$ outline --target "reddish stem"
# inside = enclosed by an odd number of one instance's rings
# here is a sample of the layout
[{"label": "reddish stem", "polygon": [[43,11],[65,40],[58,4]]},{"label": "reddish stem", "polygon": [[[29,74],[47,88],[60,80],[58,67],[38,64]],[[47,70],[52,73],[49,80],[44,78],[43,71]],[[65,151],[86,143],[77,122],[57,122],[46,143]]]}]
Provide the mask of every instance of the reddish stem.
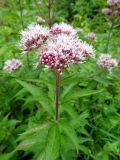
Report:
[{"label": "reddish stem", "polygon": [[58,122],[58,117],[59,103],[59,83],[60,75],[56,70],[56,106],[55,117],[55,121]]}]

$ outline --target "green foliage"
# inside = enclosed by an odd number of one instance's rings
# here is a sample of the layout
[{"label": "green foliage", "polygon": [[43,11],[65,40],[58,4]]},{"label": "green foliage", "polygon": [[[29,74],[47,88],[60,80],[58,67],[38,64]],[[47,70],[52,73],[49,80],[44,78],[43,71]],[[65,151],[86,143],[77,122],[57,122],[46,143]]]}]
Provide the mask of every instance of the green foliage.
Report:
[{"label": "green foliage", "polygon": [[[55,106],[55,77],[54,72],[46,70],[41,66],[37,69],[34,69],[34,64],[37,58],[32,51],[28,57],[22,56],[18,46],[20,30],[32,22],[36,22],[36,16],[42,16],[46,21],[45,26],[48,22],[48,14],[46,6],[47,0],[43,0],[41,4],[39,0],[20,0],[16,1],[12,0],[4,0],[0,2],[0,56],[0,160],[19,160],[23,159],[38,160],[75,160],[80,159],[87,160],[120,160],[120,100],[120,66],[110,74],[109,73],[99,69],[95,64],[95,60],[91,61],[87,61],[83,64],[79,65],[73,65],[65,70],[60,80],[59,105],[59,122],[54,122]],[[53,22],[67,21],[76,27],[82,27],[85,31],[81,34],[79,34],[80,38],[86,40],[85,36],[90,31],[97,32],[97,38],[96,42],[92,42],[92,44],[96,50],[96,56],[98,57],[100,53],[104,52],[107,36],[108,24],[104,16],[101,12],[107,1],[103,0],[62,0],[64,1],[56,0],[53,9]],[[120,61],[120,50],[119,43],[120,39],[118,35],[120,35],[119,24],[114,28],[110,42],[109,51],[112,55]],[[24,67],[12,74],[6,74],[3,70],[4,61],[13,57],[23,60]]]}]

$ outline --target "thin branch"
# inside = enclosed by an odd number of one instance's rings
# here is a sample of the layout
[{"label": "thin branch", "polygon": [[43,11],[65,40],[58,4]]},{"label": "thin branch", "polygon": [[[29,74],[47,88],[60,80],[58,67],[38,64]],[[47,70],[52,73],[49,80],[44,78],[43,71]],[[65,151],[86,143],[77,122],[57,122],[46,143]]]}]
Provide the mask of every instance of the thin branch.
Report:
[{"label": "thin branch", "polygon": [[114,28],[114,23],[113,21],[109,29],[107,40],[105,52],[107,53],[109,48],[110,40],[113,28]]},{"label": "thin branch", "polygon": [[22,29],[24,29],[23,16],[23,10],[21,2],[21,0],[19,0],[19,4],[20,14],[20,18]]}]

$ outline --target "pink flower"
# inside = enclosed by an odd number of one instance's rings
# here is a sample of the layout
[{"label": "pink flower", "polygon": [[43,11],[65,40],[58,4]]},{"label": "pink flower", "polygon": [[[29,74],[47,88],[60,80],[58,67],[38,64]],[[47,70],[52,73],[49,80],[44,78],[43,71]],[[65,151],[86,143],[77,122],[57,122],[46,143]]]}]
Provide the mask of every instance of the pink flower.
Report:
[{"label": "pink flower", "polygon": [[41,46],[47,39],[49,35],[49,33],[48,28],[40,26],[41,25],[36,24],[32,23],[34,24],[30,24],[27,29],[26,29],[22,31],[21,32],[21,36],[20,47],[22,48],[23,52],[24,53],[28,53],[26,52],[33,50],[31,49],[35,49],[41,47]]},{"label": "pink flower", "polygon": [[22,66],[22,64],[20,60],[16,59],[12,58],[14,59],[8,60],[6,61],[4,65],[3,70],[9,73],[10,73],[16,70]]},{"label": "pink flower", "polygon": [[107,4],[111,6],[114,5],[118,4],[120,1],[120,0],[107,0]]},{"label": "pink flower", "polygon": [[109,8],[104,8],[102,11],[106,16],[111,14],[112,12],[113,11]]},{"label": "pink flower", "polygon": [[75,35],[77,32],[73,27],[65,23],[59,23],[61,24],[56,24],[51,28],[50,33],[54,35],[57,35],[63,33],[69,35]]},{"label": "pink flower", "polygon": [[109,71],[110,71],[114,68],[117,67],[118,63],[115,58],[114,60],[111,55],[107,54],[101,54],[97,62],[97,65],[108,70]]},{"label": "pink flower", "polygon": [[91,32],[87,34],[86,38],[90,40],[96,40],[96,34],[92,32]]},{"label": "pink flower", "polygon": [[93,48],[86,43],[81,42],[78,38],[71,36],[69,36],[65,34],[61,34],[56,37],[52,37],[54,38],[48,40],[48,42],[46,46],[46,49],[41,53],[39,54],[41,55],[39,63],[42,64],[43,64],[48,68],[50,68],[56,70],[60,73],[62,73],[65,67],[66,67],[70,64],[82,63],[85,59],[90,57],[93,56],[94,53]]}]

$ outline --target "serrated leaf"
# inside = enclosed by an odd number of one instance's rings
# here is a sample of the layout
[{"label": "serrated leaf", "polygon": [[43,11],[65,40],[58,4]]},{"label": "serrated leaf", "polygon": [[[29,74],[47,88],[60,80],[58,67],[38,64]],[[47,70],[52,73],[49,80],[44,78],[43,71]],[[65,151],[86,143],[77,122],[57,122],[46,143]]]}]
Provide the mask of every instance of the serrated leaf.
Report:
[{"label": "serrated leaf", "polygon": [[68,94],[71,90],[76,84],[77,83],[73,83],[71,84],[67,87],[66,87],[61,95],[62,100],[64,98],[66,94]]},{"label": "serrated leaf", "polygon": [[67,137],[69,137],[70,140],[74,145],[78,153],[79,147],[79,140],[74,129],[72,128],[71,127],[71,126],[66,125],[65,123],[62,128],[63,128],[63,130]]},{"label": "serrated leaf", "polygon": [[51,104],[54,103],[49,100],[51,99],[48,99],[46,91],[42,90],[44,89],[30,83],[25,82],[20,80],[15,80],[21,85],[29,92],[34,96],[34,99],[35,97],[37,101],[40,102],[40,103],[45,109],[47,111],[52,115],[54,114],[54,107],[53,109],[54,105],[55,104]]},{"label": "serrated leaf", "polygon": [[62,101],[61,99],[62,103],[66,103],[65,102],[70,100],[73,99],[79,98],[92,95],[95,94],[97,94],[103,91],[103,89],[99,90],[95,90],[81,89],[78,89],[74,90],[66,95]]},{"label": "serrated leaf", "polygon": [[0,160],[11,160],[11,159],[15,153],[16,151],[15,150],[9,153],[3,154],[0,155]]},{"label": "serrated leaf", "polygon": [[45,160],[57,160],[55,159],[59,156],[60,142],[60,135],[58,125],[59,124],[55,124],[52,128],[50,128],[48,135],[48,142],[46,146],[45,153]]},{"label": "serrated leaf", "polygon": [[33,126],[32,128],[21,134],[20,133],[21,136],[28,135],[38,132],[38,131],[45,130],[49,127],[49,123],[45,124],[43,124],[39,126],[37,125],[38,126]]},{"label": "serrated leaf", "polygon": [[20,80],[15,80],[25,88],[34,96],[40,97],[41,96],[40,92],[41,94],[40,90],[40,87],[34,85],[30,83],[25,82]]}]

